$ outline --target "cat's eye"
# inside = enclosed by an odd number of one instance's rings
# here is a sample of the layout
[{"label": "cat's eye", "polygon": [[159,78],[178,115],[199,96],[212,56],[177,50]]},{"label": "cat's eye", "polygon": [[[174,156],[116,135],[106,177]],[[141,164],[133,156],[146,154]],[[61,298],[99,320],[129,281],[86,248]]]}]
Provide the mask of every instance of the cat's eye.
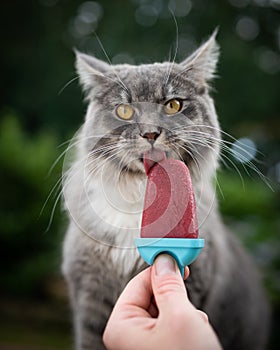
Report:
[{"label": "cat's eye", "polygon": [[172,99],[168,101],[167,101],[164,106],[164,110],[166,114],[171,115],[178,113],[181,110],[182,106],[182,102],[180,100],[176,99]]},{"label": "cat's eye", "polygon": [[134,114],[134,110],[130,105],[124,104],[120,104],[116,109],[116,113],[118,117],[124,120],[128,120],[132,119],[132,118]]}]

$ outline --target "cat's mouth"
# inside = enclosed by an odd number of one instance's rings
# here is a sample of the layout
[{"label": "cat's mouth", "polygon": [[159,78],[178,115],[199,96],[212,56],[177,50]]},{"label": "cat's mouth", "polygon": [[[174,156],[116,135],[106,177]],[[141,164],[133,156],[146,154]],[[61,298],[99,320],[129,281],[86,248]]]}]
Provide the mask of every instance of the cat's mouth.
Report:
[{"label": "cat's mouth", "polygon": [[154,148],[144,153],[143,161],[146,174],[147,176],[150,171],[152,167],[156,164],[161,162],[166,159],[166,152],[162,151],[163,150],[155,149]]},{"label": "cat's mouth", "polygon": [[138,157],[138,161],[141,165],[141,170],[143,169],[145,172],[147,176],[150,170],[155,164],[160,162],[167,158],[167,151],[160,150],[159,148],[153,148],[149,150],[140,155],[140,157]]}]

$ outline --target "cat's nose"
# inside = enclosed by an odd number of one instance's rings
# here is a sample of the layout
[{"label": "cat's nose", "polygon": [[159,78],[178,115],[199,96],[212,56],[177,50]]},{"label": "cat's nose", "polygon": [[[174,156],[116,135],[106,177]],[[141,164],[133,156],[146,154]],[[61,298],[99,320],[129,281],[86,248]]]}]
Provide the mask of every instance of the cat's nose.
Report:
[{"label": "cat's nose", "polygon": [[146,139],[151,143],[154,143],[159,136],[160,135],[160,131],[156,132],[147,132],[141,136]]}]

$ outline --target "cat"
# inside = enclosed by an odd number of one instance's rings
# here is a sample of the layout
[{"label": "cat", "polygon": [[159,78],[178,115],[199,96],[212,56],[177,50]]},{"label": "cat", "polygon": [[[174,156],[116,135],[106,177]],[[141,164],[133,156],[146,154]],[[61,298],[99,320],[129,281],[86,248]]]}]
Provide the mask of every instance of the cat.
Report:
[{"label": "cat", "polygon": [[143,163],[143,152],[156,149],[166,152],[167,157],[184,161],[190,170],[197,203],[197,211],[201,238],[205,238],[205,247],[196,261],[190,265],[191,273],[186,285],[190,299],[196,307],[206,312],[225,350],[263,350],[268,338],[269,309],[260,280],[253,263],[234,236],[224,225],[220,216],[215,193],[214,181],[220,158],[221,132],[212,97],[210,96],[211,82],[214,77],[219,54],[215,31],[198,49],[180,63],[171,62],[144,64],[137,66],[125,64],[111,65],[91,56],[76,51],[76,65],[81,84],[86,94],[88,108],[84,123],[70,148],[75,149],[74,159],[64,177],[63,191],[65,208],[69,215],[69,225],[64,242],[62,269],[68,284],[74,319],[76,350],[103,349],[102,333],[115,302],[126,284],[133,276],[146,267],[134,245],[134,238],[139,235],[146,179]]}]

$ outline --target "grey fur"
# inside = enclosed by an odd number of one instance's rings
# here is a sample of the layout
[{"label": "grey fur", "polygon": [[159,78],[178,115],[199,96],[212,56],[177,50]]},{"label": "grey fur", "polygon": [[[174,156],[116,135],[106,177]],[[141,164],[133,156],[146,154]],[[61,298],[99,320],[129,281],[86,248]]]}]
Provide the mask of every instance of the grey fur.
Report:
[{"label": "grey fur", "polygon": [[[77,53],[77,69],[89,103],[86,119],[73,146],[77,149],[75,159],[65,177],[64,186],[65,207],[68,211],[70,222],[64,244],[63,271],[69,286],[75,326],[76,350],[103,349],[102,333],[115,301],[129,279],[145,266],[133,245],[133,238],[139,236],[139,230],[145,182],[145,175],[142,161],[143,153],[153,146],[166,151],[168,157],[184,160],[190,170],[196,195],[201,237],[205,238],[206,246],[199,258],[190,266],[191,275],[187,282],[189,296],[196,307],[208,313],[210,320],[226,350],[263,350],[267,339],[269,312],[260,281],[252,262],[231,233],[224,227],[218,211],[213,181],[219,161],[219,150],[221,142],[219,125],[212,99],[209,94],[209,84],[214,75],[218,56],[218,48],[214,34],[197,51],[180,64],[167,62],[136,66],[124,65],[111,66],[87,55]],[[183,100],[183,110],[174,116],[167,116],[162,108],[165,101],[175,97]],[[123,121],[116,116],[115,107],[122,103],[130,104],[135,110],[133,120]],[[156,132],[158,137],[154,143],[145,138],[146,132]]]}]

